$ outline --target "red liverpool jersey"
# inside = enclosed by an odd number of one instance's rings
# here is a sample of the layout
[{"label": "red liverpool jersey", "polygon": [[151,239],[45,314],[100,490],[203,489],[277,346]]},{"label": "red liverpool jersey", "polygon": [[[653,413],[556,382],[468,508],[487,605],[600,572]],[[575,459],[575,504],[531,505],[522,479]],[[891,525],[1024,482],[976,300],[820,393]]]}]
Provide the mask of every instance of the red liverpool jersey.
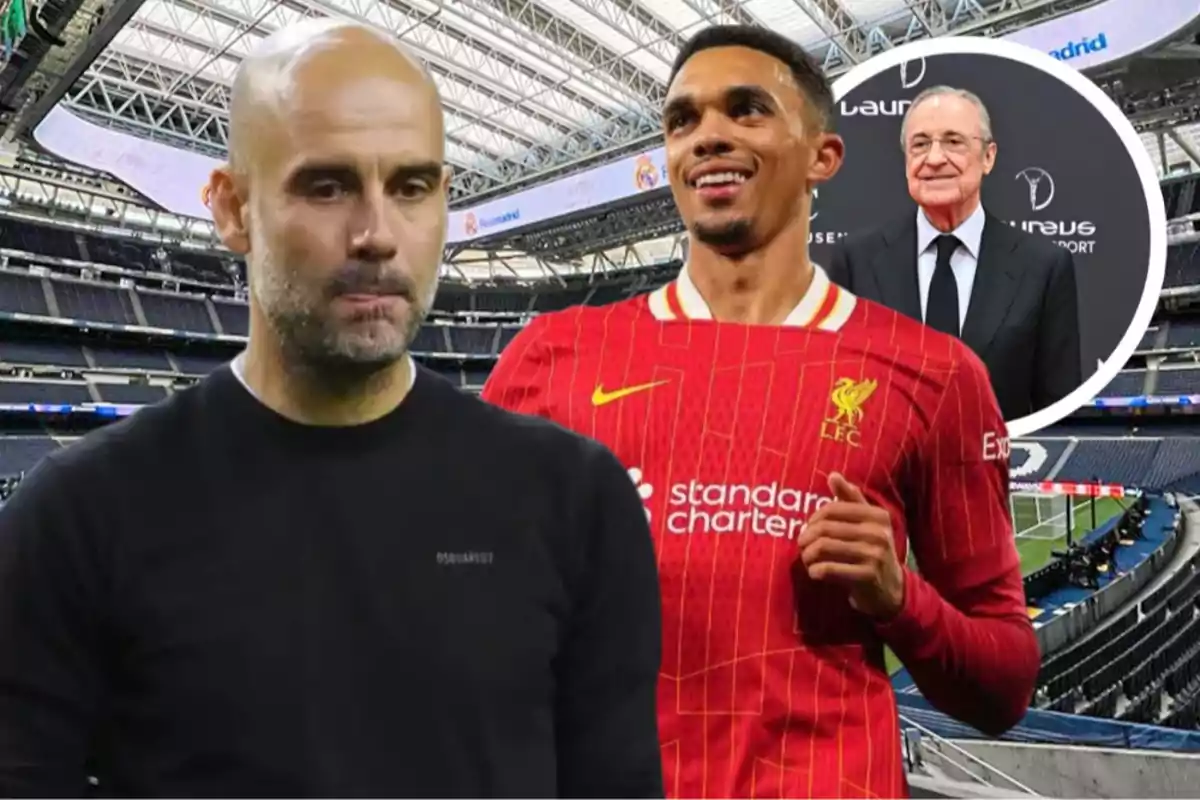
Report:
[{"label": "red liverpool jersey", "polygon": [[[895,649],[930,702],[985,729],[1010,727],[1028,705],[1038,665],[1037,645],[1027,615],[1008,506],[1008,439],[984,367],[962,343],[834,286],[818,267],[810,290],[781,327],[716,322],[687,274],[651,294],[603,307],[579,307],[538,317],[507,347],[483,392],[486,399],[511,409],[547,417],[606,444],[625,463],[645,502],[657,549],[662,589],[664,648],[659,692],[660,728],[667,790],[671,797],[895,797],[906,794],[896,705],[881,653],[885,642]],[[896,619],[879,625],[851,609],[845,589],[809,580],[798,564],[797,536],[812,512],[831,499],[827,476],[837,470],[861,488],[869,501],[890,511],[901,563],[912,545],[921,575],[906,571],[904,608]]]}]

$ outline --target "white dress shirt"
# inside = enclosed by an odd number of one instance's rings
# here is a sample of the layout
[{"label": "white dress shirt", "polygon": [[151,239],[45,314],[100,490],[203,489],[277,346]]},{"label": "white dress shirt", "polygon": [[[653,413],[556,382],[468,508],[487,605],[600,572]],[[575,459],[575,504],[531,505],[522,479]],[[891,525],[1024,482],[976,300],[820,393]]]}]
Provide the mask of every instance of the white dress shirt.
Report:
[{"label": "white dress shirt", "polygon": [[[951,256],[950,265],[956,280],[958,292],[959,330],[964,329],[971,293],[976,275],[984,225],[986,220],[983,208],[980,204],[972,214],[950,233],[958,238],[959,244]],[[935,241],[942,233],[931,224],[922,209],[917,210],[917,267],[922,319],[927,319],[928,298],[937,260],[937,250]]]}]

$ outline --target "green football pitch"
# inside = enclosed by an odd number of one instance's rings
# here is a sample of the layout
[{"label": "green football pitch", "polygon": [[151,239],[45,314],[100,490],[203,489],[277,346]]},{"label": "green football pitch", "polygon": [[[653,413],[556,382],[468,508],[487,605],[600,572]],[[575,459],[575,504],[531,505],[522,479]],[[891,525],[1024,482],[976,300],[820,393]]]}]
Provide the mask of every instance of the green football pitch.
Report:
[{"label": "green football pitch", "polygon": [[[1039,520],[1036,500],[1031,497],[1015,497],[1012,505],[1013,521],[1023,574],[1027,575],[1049,563],[1054,558],[1051,551],[1064,549],[1066,545],[1065,520],[1055,524],[1049,524]],[[1095,502],[1095,524],[1093,524],[1092,501],[1082,497],[1075,502],[1073,513],[1073,532],[1075,539],[1080,538],[1123,512],[1124,508],[1119,501],[1113,498],[1097,498]]]},{"label": "green football pitch", "polygon": [[[1066,549],[1065,503],[1071,498],[1059,498],[1056,504],[1044,498],[1026,496],[1014,496],[1012,503],[1013,526],[1023,575],[1028,575],[1054,560],[1053,551]],[[1097,498],[1095,502],[1095,524],[1093,524],[1092,504],[1088,498],[1075,499],[1073,513],[1073,537],[1078,539],[1124,511],[1122,504],[1113,498]],[[902,665],[890,650],[884,650],[889,674],[896,672]]]}]

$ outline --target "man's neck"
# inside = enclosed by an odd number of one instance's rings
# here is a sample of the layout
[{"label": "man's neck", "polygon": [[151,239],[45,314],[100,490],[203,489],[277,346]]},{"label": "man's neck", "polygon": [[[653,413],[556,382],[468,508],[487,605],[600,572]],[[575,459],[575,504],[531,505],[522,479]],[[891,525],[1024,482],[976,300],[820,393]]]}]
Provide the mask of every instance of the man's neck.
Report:
[{"label": "man's neck", "polygon": [[364,424],[383,417],[399,406],[409,392],[413,380],[411,358],[405,357],[379,371],[363,376],[331,378],[317,370],[290,364],[271,336],[256,336],[252,325],[249,342],[242,358],[243,378],[248,388],[260,402],[287,419],[304,425],[342,427]]},{"label": "man's neck", "polygon": [[980,195],[975,195],[964,202],[952,206],[936,207],[925,207],[921,209],[928,220],[935,229],[942,233],[950,233],[958,228],[973,214],[980,204]]},{"label": "man's neck", "polygon": [[761,325],[781,325],[804,297],[812,282],[813,268],[808,258],[806,226],[797,226],[799,230],[784,232],[767,245],[741,258],[727,257],[693,240],[688,261],[688,275],[707,304],[714,320]]}]

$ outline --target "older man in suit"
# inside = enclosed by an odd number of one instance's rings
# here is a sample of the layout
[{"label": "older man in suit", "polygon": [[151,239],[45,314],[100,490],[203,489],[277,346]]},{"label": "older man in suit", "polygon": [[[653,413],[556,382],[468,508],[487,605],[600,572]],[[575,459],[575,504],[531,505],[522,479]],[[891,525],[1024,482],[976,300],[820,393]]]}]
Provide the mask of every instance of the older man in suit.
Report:
[{"label": "older man in suit", "polygon": [[997,152],[988,112],[980,98],[965,90],[942,86],[927,89],[914,99],[903,122],[901,134],[909,192],[919,209],[866,234],[841,241],[828,268],[829,278],[857,295],[882,303],[964,340],[986,364],[1005,419],[1010,421],[1046,408],[1082,384],[1076,280],[1072,255],[1045,238],[1016,229],[984,210],[980,195],[983,179],[994,168]]}]

